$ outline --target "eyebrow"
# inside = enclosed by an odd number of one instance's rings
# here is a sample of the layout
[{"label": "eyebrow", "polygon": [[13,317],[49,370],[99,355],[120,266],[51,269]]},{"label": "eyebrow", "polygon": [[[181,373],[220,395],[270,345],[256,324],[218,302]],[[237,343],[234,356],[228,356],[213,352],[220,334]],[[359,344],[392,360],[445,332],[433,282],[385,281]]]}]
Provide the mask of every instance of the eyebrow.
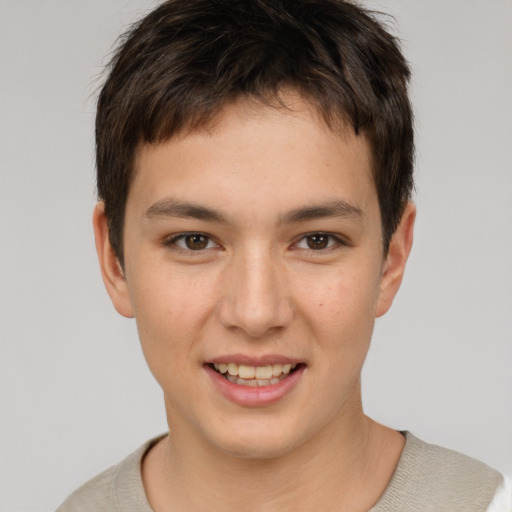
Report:
[{"label": "eyebrow", "polygon": [[302,207],[291,211],[284,215],[280,220],[281,223],[288,224],[296,223],[329,217],[346,217],[359,218],[363,216],[363,211],[358,207],[343,200],[336,200],[330,202]]},{"label": "eyebrow", "polygon": [[146,210],[143,217],[150,220],[159,217],[168,217],[191,218],[214,222],[227,222],[227,219],[219,212],[213,209],[192,203],[179,201],[171,199],[163,199],[156,202]]},{"label": "eyebrow", "polygon": [[[166,198],[158,201],[149,207],[144,213],[143,218],[150,220],[160,217],[192,218],[211,222],[228,223],[227,217],[218,211],[208,207],[192,203],[175,200],[170,198]],[[363,216],[363,212],[360,208],[349,203],[343,200],[336,200],[325,203],[314,204],[298,208],[286,213],[279,219],[279,223],[284,224],[290,224],[329,217],[345,217],[359,218]]]}]

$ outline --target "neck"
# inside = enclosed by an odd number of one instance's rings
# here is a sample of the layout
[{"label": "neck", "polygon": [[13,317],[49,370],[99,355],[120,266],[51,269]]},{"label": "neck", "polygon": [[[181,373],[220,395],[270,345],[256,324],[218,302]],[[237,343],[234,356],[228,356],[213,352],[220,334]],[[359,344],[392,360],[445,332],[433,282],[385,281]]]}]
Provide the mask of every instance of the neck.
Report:
[{"label": "neck", "polygon": [[350,421],[337,421],[327,429],[289,453],[276,458],[259,460],[234,457],[200,442],[190,436],[189,430],[173,426],[171,435],[164,439],[150,451],[143,463],[143,479],[148,499],[155,512],[169,510],[171,504],[178,510],[209,511],[213,509],[223,512],[245,509],[268,512],[281,511],[332,510],[335,503],[338,510],[368,510],[378,500],[388,483],[396,466],[404,444],[402,436],[374,422],[365,416],[359,402],[350,413]]}]

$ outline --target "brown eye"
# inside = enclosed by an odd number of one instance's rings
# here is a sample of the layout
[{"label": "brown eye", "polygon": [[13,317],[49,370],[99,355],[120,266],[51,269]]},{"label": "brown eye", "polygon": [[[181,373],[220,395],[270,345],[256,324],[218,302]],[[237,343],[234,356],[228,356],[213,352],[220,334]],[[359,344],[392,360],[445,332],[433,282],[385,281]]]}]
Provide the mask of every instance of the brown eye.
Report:
[{"label": "brown eye", "polygon": [[190,232],[191,233],[182,233],[175,236],[165,242],[165,245],[172,248],[177,248],[182,251],[195,252],[219,248],[219,245],[209,236],[207,234]]},{"label": "brown eye", "polygon": [[309,249],[315,250],[319,250],[326,249],[329,245],[330,240],[330,236],[326,234],[314,234],[306,237],[306,242]]},{"label": "brown eye", "polygon": [[184,236],[184,242],[187,248],[191,250],[202,250],[208,247],[210,241],[209,237],[203,234],[192,234]]},{"label": "brown eye", "polygon": [[325,251],[346,245],[346,243],[338,236],[323,232],[315,232],[303,235],[293,246],[294,249],[314,251]]}]

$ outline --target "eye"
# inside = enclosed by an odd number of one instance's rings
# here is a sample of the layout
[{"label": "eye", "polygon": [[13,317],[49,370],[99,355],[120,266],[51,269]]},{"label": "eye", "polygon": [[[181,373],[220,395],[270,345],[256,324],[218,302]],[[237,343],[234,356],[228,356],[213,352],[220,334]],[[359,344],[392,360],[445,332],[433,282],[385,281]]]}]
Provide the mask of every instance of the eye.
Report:
[{"label": "eye", "polygon": [[336,236],[325,233],[312,233],[307,235],[302,238],[295,244],[295,248],[302,249],[312,250],[317,251],[328,249],[337,245],[343,244],[342,240]]},{"label": "eye", "polygon": [[180,249],[190,251],[200,251],[208,249],[218,248],[219,246],[207,235],[203,233],[183,233],[173,237],[165,243],[168,245],[172,245],[176,246]]}]

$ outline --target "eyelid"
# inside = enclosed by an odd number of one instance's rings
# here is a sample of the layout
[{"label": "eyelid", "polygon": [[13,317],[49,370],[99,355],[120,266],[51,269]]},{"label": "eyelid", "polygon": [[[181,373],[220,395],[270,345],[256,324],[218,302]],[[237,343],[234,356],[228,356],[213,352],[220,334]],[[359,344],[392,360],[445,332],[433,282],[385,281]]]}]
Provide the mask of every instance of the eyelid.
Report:
[{"label": "eyelid", "polygon": [[[305,250],[317,253],[325,252],[336,248],[342,246],[347,246],[349,245],[348,241],[341,236],[341,235],[323,231],[313,231],[311,232],[302,234],[293,242],[292,247],[294,249],[301,250]],[[307,238],[315,235],[326,236],[331,239],[327,247],[323,249],[314,249],[307,247],[298,247],[299,243],[306,240]]]},{"label": "eyelid", "polygon": [[[165,246],[172,247],[176,250],[181,252],[192,253],[201,253],[205,251],[213,249],[217,249],[221,247],[212,236],[206,233],[198,231],[191,231],[185,232],[176,233],[165,238],[164,243]],[[193,235],[205,236],[208,240],[208,244],[204,249],[200,249],[194,250],[187,247],[179,245],[178,242],[183,241],[188,236],[195,236]],[[207,247],[212,243],[216,247]]]},{"label": "eyelid", "polygon": [[[214,237],[204,232],[198,231],[187,231],[174,234],[166,237],[162,243],[166,246],[171,247],[178,251],[186,253],[201,253],[209,250],[222,248],[222,246],[216,241]],[[351,245],[342,235],[324,231],[312,231],[299,235],[291,245],[292,250],[304,250],[319,253],[325,252],[341,246],[346,246]],[[205,248],[195,250],[178,244],[188,236],[193,236],[195,235],[205,236],[208,240],[208,244]],[[313,249],[309,247],[299,247],[299,243],[306,241],[307,238],[315,235],[326,236],[330,239],[327,247],[322,249]]]}]

